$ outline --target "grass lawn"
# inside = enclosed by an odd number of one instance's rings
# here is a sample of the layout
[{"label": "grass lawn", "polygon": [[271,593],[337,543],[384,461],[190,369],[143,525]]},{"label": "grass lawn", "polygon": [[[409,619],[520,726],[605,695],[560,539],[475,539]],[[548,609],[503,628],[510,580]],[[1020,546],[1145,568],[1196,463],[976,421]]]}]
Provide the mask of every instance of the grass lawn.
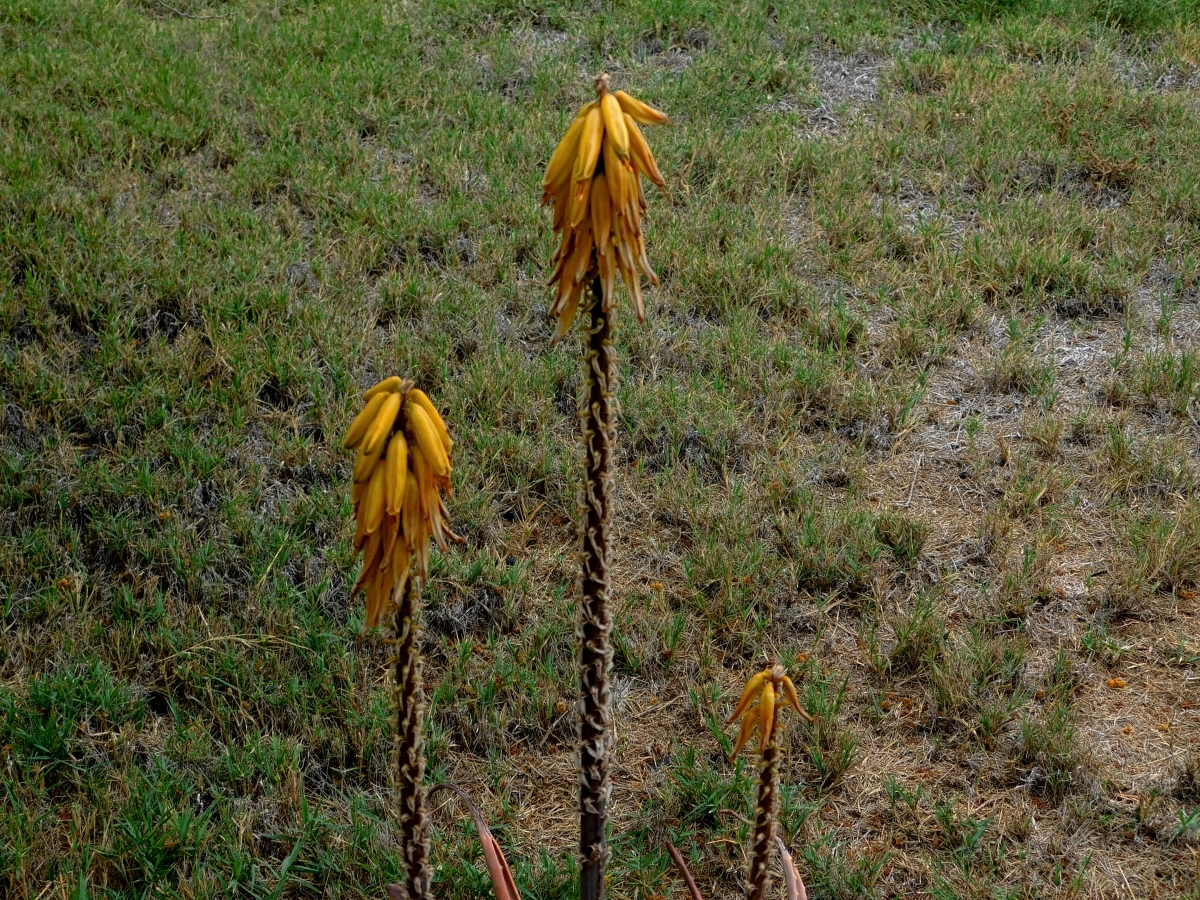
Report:
[{"label": "grass lawn", "polygon": [[[425,616],[430,781],[462,784],[484,807],[528,900],[574,897],[574,605],[579,333],[549,349],[550,214],[538,206],[543,166],[598,72],[673,116],[674,126],[646,129],[669,191],[647,190],[649,255],[662,280],[639,327],[622,292],[615,563],[617,747],[610,894],[616,900],[684,897],[662,843],[683,846],[707,900],[742,896],[753,764],[727,762],[733,730],[722,725],[747,676],[771,656],[788,666],[817,725],[791,719],[782,741],[783,830],[813,897],[1200,898],[1200,64],[1200,4],[1191,0],[802,0],[798,2],[450,0],[315,4],[283,0],[2,0],[0,29],[0,897],[377,897],[398,872],[389,810],[392,731],[383,636],[361,634],[344,434],[363,388],[392,373],[413,377],[444,411],[456,439],[452,522],[467,543],[434,560]],[[491,896],[475,838],[459,804],[443,791],[434,803],[436,894],[448,900]]]}]

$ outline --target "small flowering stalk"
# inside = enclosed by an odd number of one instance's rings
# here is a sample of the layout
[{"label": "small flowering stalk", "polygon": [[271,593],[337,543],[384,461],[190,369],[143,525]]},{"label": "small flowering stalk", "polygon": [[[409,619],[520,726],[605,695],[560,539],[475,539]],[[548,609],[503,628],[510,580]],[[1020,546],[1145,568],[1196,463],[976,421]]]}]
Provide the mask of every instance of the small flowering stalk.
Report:
[{"label": "small flowering stalk", "polygon": [[609,854],[606,842],[607,805],[611,791],[609,755],[613,732],[608,680],[611,667],[611,524],[610,491],[617,385],[615,352],[612,340],[613,301],[618,273],[625,284],[639,321],[645,321],[640,277],[659,283],[649,264],[641,224],[647,206],[641,186],[642,175],[664,189],[665,182],[637,124],[667,124],[667,116],[622,91],[611,91],[607,74],[595,79],[596,100],[583,107],[552,155],[543,182],[543,204],[553,203],[553,230],[561,236],[551,283],[558,288],[549,313],[558,321],[551,344],[563,339],[583,306],[590,314],[586,328],[584,381],[579,412],[585,455],[585,483],[579,499],[580,613],[578,624],[580,695],[579,751],[581,900],[603,900],[604,870]]},{"label": "small flowering stalk", "polygon": [[757,728],[761,735],[758,791],[747,881],[747,900],[765,900],[770,882],[770,855],[775,843],[775,812],[777,789],[777,768],[778,750],[776,729],[780,702],[790,705],[808,722],[814,721],[800,705],[796,689],[781,665],[774,663],[750,679],[739,703],[726,724],[742,718],[739,735],[731,757],[736,758]]},{"label": "small flowering stalk", "polygon": [[351,595],[366,590],[365,630],[379,626],[388,607],[394,611],[394,632],[391,639],[397,721],[397,816],[406,884],[388,886],[389,896],[418,900],[432,900],[426,797],[423,783],[424,765],[421,729],[423,711],[419,643],[419,582],[428,578],[429,542],[432,537],[444,552],[450,540],[461,541],[449,528],[443,492],[449,493],[451,440],[442,418],[427,396],[406,379],[394,376],[378,383],[364,394],[365,407],[352,423],[344,442],[345,449],[358,449],[352,492],[356,522],[355,549],[363,554],[363,569]]}]

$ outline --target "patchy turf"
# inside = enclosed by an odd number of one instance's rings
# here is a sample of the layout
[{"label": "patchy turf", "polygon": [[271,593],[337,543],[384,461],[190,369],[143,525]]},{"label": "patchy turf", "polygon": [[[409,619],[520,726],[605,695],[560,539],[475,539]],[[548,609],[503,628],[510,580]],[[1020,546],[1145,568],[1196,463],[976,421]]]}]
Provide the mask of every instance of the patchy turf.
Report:
[{"label": "patchy turf", "polygon": [[[709,900],[740,895],[753,784],[721,724],[744,677],[768,655],[789,666],[818,725],[791,724],[784,740],[784,830],[814,897],[1179,897],[1200,895],[1200,426],[1200,34],[1193,2],[950,2],[526,4],[495,0],[313,5],[177,0],[187,19],[154,2],[12,0],[0,10],[0,748],[0,895],[93,897],[374,896],[398,871],[389,828],[389,703],[381,639],[359,636],[343,433],[362,387],[391,372],[413,376],[445,410],[458,439],[452,514],[466,546],[436,560],[426,619],[431,779],[460,782],[484,805],[530,899],[573,894],[572,724],[577,337],[550,351],[544,284],[552,237],[537,191],[547,155],[599,70],[671,114],[676,126],[649,130],[670,194],[650,194],[649,253],[662,277],[645,326],[621,319],[616,664],[618,731],[612,896],[656,900],[682,889],[667,866],[666,836],[685,848]],[[488,895],[477,844],[453,803],[437,808],[437,894],[452,900]]]}]

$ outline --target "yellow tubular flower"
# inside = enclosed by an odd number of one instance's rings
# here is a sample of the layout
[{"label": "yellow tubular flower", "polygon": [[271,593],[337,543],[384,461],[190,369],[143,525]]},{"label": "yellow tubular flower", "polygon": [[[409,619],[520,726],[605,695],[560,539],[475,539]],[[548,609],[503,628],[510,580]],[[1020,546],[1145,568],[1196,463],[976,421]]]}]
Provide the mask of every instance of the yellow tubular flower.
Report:
[{"label": "yellow tubular flower", "polygon": [[746,715],[742,719],[738,737],[732,753],[732,758],[735,759],[748,742],[759,722],[759,717],[756,715]]},{"label": "yellow tubular flower", "polygon": [[601,172],[593,181],[591,197],[591,221],[594,245],[597,253],[600,257],[609,256],[612,251],[612,212],[610,196],[605,175]]},{"label": "yellow tubular flower", "polygon": [[587,115],[580,138],[572,173],[576,194],[586,187],[593,175],[600,155],[602,141],[604,134],[604,122],[600,109],[594,107]]},{"label": "yellow tubular flower", "polygon": [[369,534],[374,533],[381,523],[385,507],[385,465],[376,465],[368,483],[366,492],[360,503],[360,513],[363,518],[362,528]]},{"label": "yellow tubular flower", "polygon": [[582,283],[589,271],[593,258],[594,243],[590,216],[586,221],[582,222],[575,233],[573,250],[561,274],[560,289],[564,286],[576,285]]},{"label": "yellow tubular flower", "polygon": [[433,472],[420,445],[414,445],[410,453],[410,458],[413,472],[416,478],[420,503],[421,521],[427,520],[431,513],[431,504],[436,490],[433,480]]},{"label": "yellow tubular flower", "polygon": [[785,675],[781,680],[781,685],[786,702],[790,704],[795,710],[803,718],[811,725],[815,721],[801,706],[796,688],[790,678]]},{"label": "yellow tubular flower", "polygon": [[418,523],[421,514],[420,509],[419,488],[414,474],[410,468],[406,477],[406,489],[403,503],[402,516],[402,524],[407,546],[412,548],[418,528]]},{"label": "yellow tubular flower", "polygon": [[773,681],[768,680],[763,687],[758,706],[760,714],[760,723],[761,747],[765,751],[767,743],[773,737],[775,716],[775,693]]},{"label": "yellow tubular flower", "polygon": [[630,138],[631,153],[641,172],[659,187],[665,189],[665,182],[647,143],[639,128],[630,116],[626,113],[625,120]]},{"label": "yellow tubular flower", "polygon": [[617,155],[613,146],[610,142],[606,142],[604,152],[606,182],[609,191],[613,217],[620,214],[626,209],[630,193],[630,185],[626,165]]},{"label": "yellow tubular flower", "polygon": [[769,671],[764,671],[755,675],[748,681],[738,705],[728,719],[726,725],[742,716],[745,711],[761,692],[763,684],[769,675]]},{"label": "yellow tubular flower", "polygon": [[614,92],[614,96],[625,113],[631,116],[634,120],[643,124],[662,125],[669,124],[670,121],[666,114],[634,98],[625,92],[620,90]]},{"label": "yellow tubular flower", "polygon": [[389,441],[385,457],[386,465],[385,495],[388,515],[396,516],[400,509],[403,499],[407,469],[407,442],[402,432],[396,432]]},{"label": "yellow tubular flower", "polygon": [[382,616],[384,605],[388,598],[392,587],[390,580],[390,573],[386,570],[379,568],[367,592],[366,617],[367,622],[378,622]]},{"label": "yellow tubular flower", "polygon": [[586,123],[586,113],[576,117],[552,156],[543,181],[544,201],[555,194],[561,184],[567,183],[572,170],[580,139]]},{"label": "yellow tubular flower", "polygon": [[368,430],[363,440],[363,449],[366,454],[371,454],[385,445],[401,406],[401,395],[397,393],[388,393],[375,419]]},{"label": "yellow tubular flower", "polygon": [[397,516],[385,513],[379,531],[383,536],[380,566],[385,568],[390,565],[395,543],[399,535],[399,520]]},{"label": "yellow tubular flower", "polygon": [[453,449],[453,443],[443,418],[424,392],[414,388],[407,395],[407,399],[421,407],[429,417],[434,428],[440,438],[447,455]]},{"label": "yellow tubular flower", "polygon": [[556,327],[550,342],[552,346],[556,344],[565,336],[576,316],[582,291],[576,288],[572,290],[558,317]]},{"label": "yellow tubular flower", "polygon": [[646,208],[639,179],[643,175],[665,189],[665,182],[638,124],[667,124],[667,116],[623,92],[610,92],[608,75],[601,75],[595,82],[597,98],[579,113],[554,151],[543,180],[543,203],[554,203],[553,230],[560,235],[550,282],[558,287],[549,313],[558,320],[552,344],[564,337],[579,311],[583,293],[599,278],[604,310],[611,310],[618,273],[624,281],[640,321],[645,318],[640,278],[659,283],[647,258],[641,220]]},{"label": "yellow tubular flower", "polygon": [[364,393],[363,400],[368,401],[377,394],[386,393],[393,393],[401,391],[402,381],[399,376],[391,376],[382,380]]},{"label": "yellow tubular flower", "polygon": [[428,416],[419,405],[409,402],[405,408],[409,434],[414,439],[422,456],[430,465],[433,472],[443,478],[448,478],[450,473],[450,463],[445,449]]},{"label": "yellow tubular flower", "polygon": [[617,155],[623,160],[629,157],[630,149],[629,136],[623,113],[619,103],[611,93],[605,92],[601,97],[600,103],[605,131],[611,142]]},{"label": "yellow tubular flower", "polygon": [[[571,189],[572,185],[570,179],[565,179],[561,183],[547,199],[552,199],[554,206],[554,216],[552,224],[553,231],[557,232],[563,229],[571,195]],[[564,231],[563,242],[567,240],[570,231]]]},{"label": "yellow tubular flower", "polygon": [[370,426],[374,421],[378,412],[383,405],[387,398],[385,394],[377,394],[371,398],[361,413],[355,418],[348,431],[343,444],[345,449],[353,449],[359,445]]},{"label": "yellow tubular flower", "polygon": [[366,453],[363,447],[359,445],[353,478],[354,482],[366,482],[370,477],[385,447],[381,444],[373,453]]}]

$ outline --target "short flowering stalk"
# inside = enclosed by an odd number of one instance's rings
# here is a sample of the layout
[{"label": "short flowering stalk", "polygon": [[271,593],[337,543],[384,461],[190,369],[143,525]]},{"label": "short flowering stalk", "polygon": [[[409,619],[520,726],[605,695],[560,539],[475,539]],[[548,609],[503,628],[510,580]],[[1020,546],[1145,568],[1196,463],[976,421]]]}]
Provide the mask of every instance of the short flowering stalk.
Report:
[{"label": "short flowering stalk", "polygon": [[747,879],[747,900],[765,900],[770,884],[770,856],[775,843],[775,818],[778,754],[777,731],[779,703],[790,705],[811,724],[812,718],[801,708],[795,686],[778,663],[771,665],[749,680],[740,702],[728,721],[742,720],[739,735],[732,755],[735,759],[757,728],[761,735],[758,791]]},{"label": "short flowering stalk", "polygon": [[461,541],[449,528],[443,494],[450,492],[450,454],[453,444],[443,419],[427,396],[408,380],[392,375],[363,394],[364,408],[352,423],[344,441],[345,449],[358,449],[351,496],[355,509],[355,549],[363,554],[362,572],[351,595],[366,591],[366,618],[363,631],[380,625],[387,610],[394,610],[394,632],[391,640],[397,722],[396,759],[397,822],[406,883],[388,886],[389,896],[417,900],[432,900],[432,875],[429,860],[427,800],[423,783],[424,765],[421,729],[423,712],[419,644],[419,583],[428,578],[429,545],[432,538],[445,551],[450,540]]}]

